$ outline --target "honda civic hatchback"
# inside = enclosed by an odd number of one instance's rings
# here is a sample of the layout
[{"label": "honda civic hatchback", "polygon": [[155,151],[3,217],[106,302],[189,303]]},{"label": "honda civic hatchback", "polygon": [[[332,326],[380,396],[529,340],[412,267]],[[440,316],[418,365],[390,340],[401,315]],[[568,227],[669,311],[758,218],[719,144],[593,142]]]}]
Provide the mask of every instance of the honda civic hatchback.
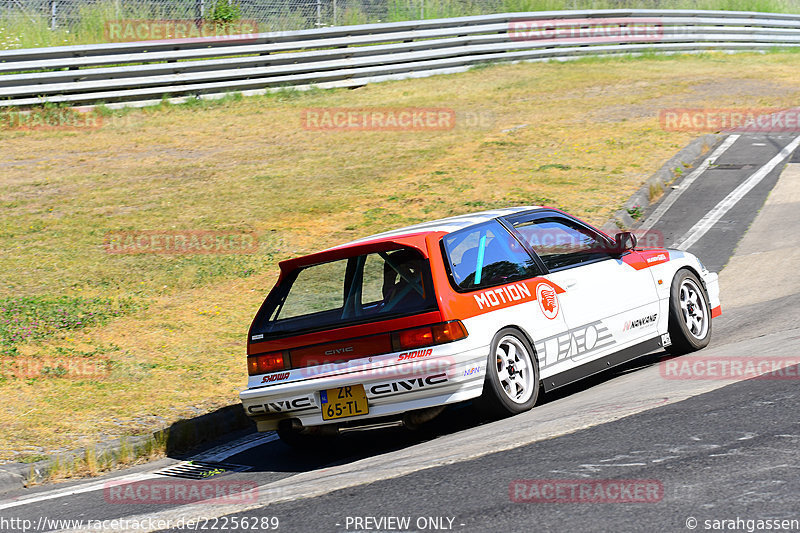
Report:
[{"label": "honda civic hatchback", "polygon": [[309,440],[307,436],[333,434],[349,429],[392,424],[418,425],[436,416],[446,405],[473,400],[485,414],[504,417],[531,409],[542,391],[550,391],[656,350],[686,354],[709,344],[713,318],[720,314],[718,278],[690,253],[662,248],[640,248],[634,235],[625,231],[612,237],[561,211],[542,207],[516,207],[442,219],[384,233],[280,263],[280,277],[256,314],[249,331],[247,347],[248,388],[239,394],[246,413],[255,420],[259,431],[276,430],[290,445]]}]

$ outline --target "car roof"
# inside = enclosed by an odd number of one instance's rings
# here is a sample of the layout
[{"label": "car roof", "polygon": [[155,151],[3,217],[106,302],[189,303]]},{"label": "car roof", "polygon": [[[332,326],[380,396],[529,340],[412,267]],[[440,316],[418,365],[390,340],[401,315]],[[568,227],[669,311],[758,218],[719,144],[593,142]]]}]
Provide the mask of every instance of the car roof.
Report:
[{"label": "car roof", "polygon": [[408,235],[426,233],[450,233],[500,217],[541,208],[541,206],[522,206],[491,210],[450,217],[422,223],[372,235],[334,247],[341,248],[373,241],[379,241],[385,239]]},{"label": "car roof", "polygon": [[[447,234],[504,216],[539,209],[547,209],[540,206],[520,206],[479,212],[451,217],[422,223],[393,230],[369,236],[307,255],[285,260],[279,263],[281,270],[285,272],[300,267],[347,257],[350,248],[360,248],[376,246],[380,246],[386,243],[396,243],[403,242],[407,244],[424,242],[425,237],[430,234]],[[412,244],[415,248],[418,244]]]}]

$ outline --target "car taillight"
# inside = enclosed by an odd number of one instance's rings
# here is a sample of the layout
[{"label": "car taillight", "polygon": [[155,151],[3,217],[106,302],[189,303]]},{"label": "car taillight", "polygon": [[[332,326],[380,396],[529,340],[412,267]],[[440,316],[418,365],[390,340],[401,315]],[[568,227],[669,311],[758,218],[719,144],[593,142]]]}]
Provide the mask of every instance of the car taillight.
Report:
[{"label": "car taillight", "polygon": [[271,353],[261,354],[248,357],[248,374],[252,376],[285,369],[284,357],[282,352],[273,352]]},{"label": "car taillight", "polygon": [[459,320],[453,321],[395,332],[392,337],[394,350],[404,350],[417,348],[450,342],[462,339],[467,337],[466,329]]},{"label": "car taillight", "polygon": [[432,327],[434,338],[434,343],[439,344],[459,340],[467,337],[466,329],[459,320],[437,324]]}]

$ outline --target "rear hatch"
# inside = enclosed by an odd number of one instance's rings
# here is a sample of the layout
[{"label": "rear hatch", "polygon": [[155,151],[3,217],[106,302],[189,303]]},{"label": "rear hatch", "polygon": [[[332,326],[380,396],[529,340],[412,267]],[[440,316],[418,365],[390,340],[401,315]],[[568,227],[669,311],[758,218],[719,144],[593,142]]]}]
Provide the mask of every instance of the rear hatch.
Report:
[{"label": "rear hatch", "polygon": [[347,361],[447,342],[466,335],[460,323],[442,323],[431,278],[429,261],[421,250],[391,242],[337,250],[283,263],[281,277],[261,307],[252,324],[248,341],[248,371],[251,376],[293,369]]}]

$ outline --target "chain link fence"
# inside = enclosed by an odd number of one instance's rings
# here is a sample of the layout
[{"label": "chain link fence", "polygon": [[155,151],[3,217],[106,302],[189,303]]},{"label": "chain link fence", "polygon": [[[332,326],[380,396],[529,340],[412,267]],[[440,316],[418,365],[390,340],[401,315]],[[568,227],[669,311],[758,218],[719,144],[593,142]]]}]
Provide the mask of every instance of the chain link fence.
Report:
[{"label": "chain link fence", "polygon": [[233,12],[237,18],[257,21],[263,30],[305,29],[329,26],[398,21],[464,15],[493,13],[502,8],[503,0],[0,0],[0,19],[7,20],[16,18],[46,24],[50,29],[75,27],[100,18],[104,21],[125,19],[206,20],[228,16]]}]

